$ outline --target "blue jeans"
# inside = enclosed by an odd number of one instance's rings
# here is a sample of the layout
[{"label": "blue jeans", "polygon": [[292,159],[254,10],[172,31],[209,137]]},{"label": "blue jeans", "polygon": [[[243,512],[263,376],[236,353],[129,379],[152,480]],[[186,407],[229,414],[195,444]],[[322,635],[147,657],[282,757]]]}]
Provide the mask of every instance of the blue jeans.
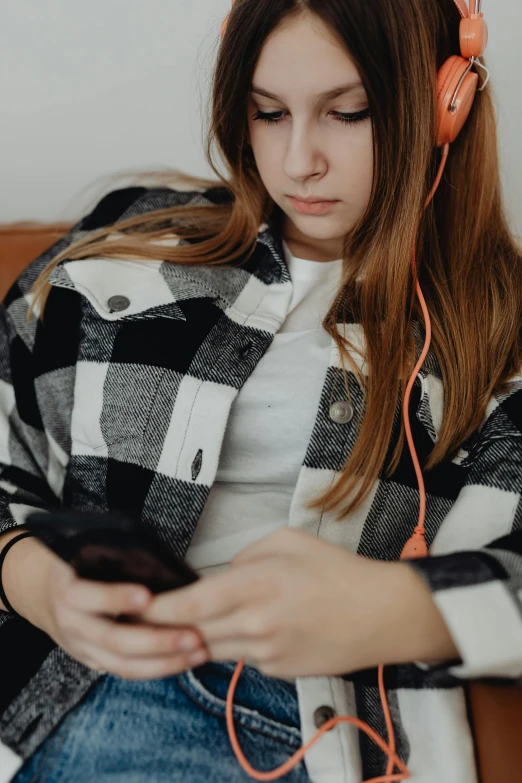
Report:
[{"label": "blue jeans", "polygon": [[[175,676],[152,680],[129,680],[105,674],[18,771],[11,783],[166,783],[245,783],[253,780],[238,763],[229,740],[225,716],[226,694],[236,663],[209,662]],[[264,675],[253,667],[245,665],[238,680],[234,701],[234,722],[239,743],[248,761],[258,770],[267,771],[280,766],[302,745],[296,688],[292,683]],[[305,762],[301,760],[293,770],[279,779],[285,783],[309,783]]]}]

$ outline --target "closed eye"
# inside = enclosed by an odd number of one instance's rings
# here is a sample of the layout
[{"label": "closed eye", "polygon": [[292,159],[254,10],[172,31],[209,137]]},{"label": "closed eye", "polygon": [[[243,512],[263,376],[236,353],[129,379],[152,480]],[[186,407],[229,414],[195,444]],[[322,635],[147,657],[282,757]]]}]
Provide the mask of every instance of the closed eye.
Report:
[{"label": "closed eye", "polygon": [[[355,124],[363,121],[369,118],[370,114],[369,107],[359,112],[349,113],[343,113],[334,111],[330,112],[335,116],[335,120],[348,124]],[[285,112],[281,111],[273,113],[267,113],[260,111],[258,111],[253,118],[253,120],[260,120],[265,122],[268,124],[278,124]]]}]

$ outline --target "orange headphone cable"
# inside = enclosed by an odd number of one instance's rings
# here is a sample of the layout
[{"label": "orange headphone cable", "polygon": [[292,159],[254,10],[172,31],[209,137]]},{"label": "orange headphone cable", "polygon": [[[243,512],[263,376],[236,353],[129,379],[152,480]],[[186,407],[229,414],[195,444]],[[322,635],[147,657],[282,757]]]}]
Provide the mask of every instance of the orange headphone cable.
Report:
[{"label": "orange headphone cable", "polygon": [[[411,773],[395,752],[395,736],[384,684],[383,665],[379,665],[378,670],[379,689],[388,736],[388,744],[366,723],[353,716],[336,716],[325,722],[315,735],[283,764],[273,770],[264,772],[254,769],[243,754],[236,735],[233,716],[233,700],[237,682],[245,663],[244,657],[238,663],[233,675],[228,689],[226,703],[226,720],[230,741],[235,754],[243,770],[254,779],[260,781],[273,781],[281,777],[295,767],[303,758],[307,750],[319,739],[322,734],[342,722],[351,723],[367,734],[381,749],[388,757],[386,773],[363,783],[392,783],[410,778]],[[424,317],[426,333],[424,347],[406,388],[403,404],[403,416],[407,440],[419,485],[420,505],[418,522],[411,537],[406,543],[401,553],[401,558],[423,557],[428,555],[427,546],[424,538],[425,532],[424,523],[426,503],[425,488],[422,473],[413,442],[408,413],[410,395],[416,377],[427,355],[431,340],[431,323],[427,307],[418,281],[414,247],[412,254],[412,273],[416,291]],[[449,143],[443,145],[441,161],[436,179],[424,205],[424,210],[428,206],[438,187],[449,154]],[[392,774],[393,767],[398,767],[402,771],[396,774]]]}]

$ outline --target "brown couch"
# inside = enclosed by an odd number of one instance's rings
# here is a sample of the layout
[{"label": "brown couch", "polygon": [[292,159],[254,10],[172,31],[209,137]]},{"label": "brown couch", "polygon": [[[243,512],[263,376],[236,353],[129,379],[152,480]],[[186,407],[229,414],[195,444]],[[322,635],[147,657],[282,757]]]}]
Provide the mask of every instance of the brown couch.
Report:
[{"label": "brown couch", "polygon": [[16,222],[8,224],[0,224],[0,300],[4,297],[11,285],[26,266],[70,230],[73,223]]}]

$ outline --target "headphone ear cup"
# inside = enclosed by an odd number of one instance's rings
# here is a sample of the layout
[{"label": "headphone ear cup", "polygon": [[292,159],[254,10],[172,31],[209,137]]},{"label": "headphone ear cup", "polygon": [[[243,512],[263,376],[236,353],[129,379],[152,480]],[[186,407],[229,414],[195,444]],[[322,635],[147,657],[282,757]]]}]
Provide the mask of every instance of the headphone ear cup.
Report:
[{"label": "headphone ear cup", "polygon": [[446,60],[439,70],[437,77],[437,147],[455,141],[471,111],[478,84],[478,75],[470,70],[466,75],[460,88],[455,102],[456,108],[454,112],[450,112],[450,107],[454,94],[461,79],[470,65],[469,61],[459,56],[454,55]]}]

